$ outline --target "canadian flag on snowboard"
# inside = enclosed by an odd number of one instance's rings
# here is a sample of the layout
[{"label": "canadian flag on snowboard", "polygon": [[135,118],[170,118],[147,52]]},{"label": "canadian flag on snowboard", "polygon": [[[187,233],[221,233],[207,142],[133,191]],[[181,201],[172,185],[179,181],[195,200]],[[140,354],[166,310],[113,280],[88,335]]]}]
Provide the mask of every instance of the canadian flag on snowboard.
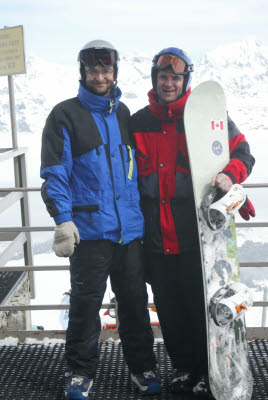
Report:
[{"label": "canadian flag on snowboard", "polygon": [[223,120],[211,120],[211,124],[212,130],[218,131],[223,130]]}]

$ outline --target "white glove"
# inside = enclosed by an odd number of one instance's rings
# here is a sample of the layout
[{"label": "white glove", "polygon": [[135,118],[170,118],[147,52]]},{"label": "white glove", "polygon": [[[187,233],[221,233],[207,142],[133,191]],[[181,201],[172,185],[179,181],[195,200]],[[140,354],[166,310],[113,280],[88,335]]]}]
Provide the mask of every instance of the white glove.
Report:
[{"label": "white glove", "polygon": [[55,231],[54,238],[53,249],[55,253],[58,257],[69,257],[73,254],[75,246],[80,243],[80,238],[78,230],[76,226],[72,221],[68,221],[56,226]]},{"label": "white glove", "polygon": [[212,179],[211,186],[213,187],[217,186],[223,193],[227,193],[231,188],[233,185],[232,181],[231,180],[226,174],[222,173],[221,173],[217,175]]}]

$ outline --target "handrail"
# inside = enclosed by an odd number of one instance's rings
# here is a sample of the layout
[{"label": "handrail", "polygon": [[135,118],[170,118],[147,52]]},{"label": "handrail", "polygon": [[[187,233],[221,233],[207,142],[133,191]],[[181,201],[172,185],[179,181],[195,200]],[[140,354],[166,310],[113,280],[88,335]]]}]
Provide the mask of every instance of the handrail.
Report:
[{"label": "handrail", "polygon": [[[33,311],[40,310],[65,310],[70,308],[71,307],[67,304],[47,304],[43,305],[20,305],[4,306],[0,306],[0,311],[6,311],[4,312],[11,311],[27,311],[29,310]],[[113,303],[104,303],[106,304],[102,304],[101,309],[115,308],[115,304]]]},{"label": "handrail", "polygon": [[34,227],[30,226],[24,226],[22,227],[0,227],[0,232],[30,232],[53,231],[55,230],[55,226]]},{"label": "handrail", "polygon": [[[12,305],[0,306],[0,312],[26,311],[47,310],[67,310],[70,308],[69,304],[40,304],[38,305]],[[34,271],[68,271],[71,267],[68,265],[50,265],[48,266],[44,265],[40,266],[28,265],[23,266],[0,266],[0,272],[11,272],[20,271],[32,273]],[[25,233],[36,232],[54,231],[55,227],[53,226],[24,226],[17,227],[0,227],[0,232],[3,235],[8,235],[25,232]],[[0,199],[8,195],[13,192],[27,193],[28,192],[41,192],[41,187],[25,187],[8,188],[0,188]],[[16,157],[23,154],[25,149],[21,148],[17,149],[0,149],[0,161],[7,158]],[[236,222],[236,228],[261,228],[268,227],[268,222]],[[258,267],[267,268],[268,266],[268,262],[241,262],[239,267],[244,268]],[[257,183],[255,184],[243,184],[243,188],[268,188],[268,183]],[[257,301],[253,303],[253,307],[268,307],[268,301]],[[115,303],[103,303],[100,309],[112,309],[116,308]],[[154,303],[149,303],[147,308],[151,308],[155,307]],[[251,329],[260,329],[265,330],[265,328],[248,328]],[[3,154],[3,150],[7,151]]]},{"label": "handrail", "polygon": [[[9,272],[22,271],[26,272],[33,271],[66,271],[70,269],[70,265],[63,265],[35,266],[28,265],[26,266],[0,266],[0,272]],[[268,261],[266,262],[241,262],[240,264],[240,268],[268,268]]]},{"label": "handrail", "polygon": [[[29,226],[24,226],[22,227],[0,227],[0,232],[29,232],[54,231],[56,227],[52,226],[35,227]],[[245,222],[243,223],[236,223],[236,227],[239,228],[256,228],[254,227],[263,228],[268,227],[268,222]]]},{"label": "handrail", "polygon": [[0,272],[10,272],[23,271],[27,272],[32,271],[60,271],[69,270],[71,266],[67,265],[43,266],[32,266],[26,265],[28,266],[0,266]]},{"label": "handrail", "polygon": [[261,228],[268,227],[268,222],[244,222],[240,223],[236,222],[236,228],[253,228],[257,227]]},{"label": "handrail", "polygon": [[[28,148],[24,147],[18,147],[15,116],[10,103],[11,110],[12,145],[12,148],[4,148],[0,149],[0,162],[13,159],[14,169],[14,180],[15,190],[1,191],[1,199],[0,212],[2,212],[19,199],[20,202],[21,226],[30,226],[30,214],[28,196],[28,190],[23,193],[20,188],[27,188],[27,175],[26,158],[25,154],[28,152]],[[30,231],[17,230],[16,233],[18,237],[25,236],[25,240],[21,244],[23,247],[23,252],[25,264],[33,265],[32,243]],[[17,249],[18,242],[16,237],[12,242],[0,255],[1,263],[5,263],[11,256],[13,250]],[[29,272],[28,276],[30,284],[30,294],[31,298],[35,298],[35,285],[33,272]],[[0,231],[0,240],[4,239],[7,232]],[[30,323],[27,315],[26,317],[26,325]]]},{"label": "handrail", "polygon": [[[27,192],[37,191],[41,191],[41,188],[39,187],[22,187],[18,188],[0,188],[0,192],[10,192],[14,191],[14,192],[18,191]],[[268,188],[268,183],[251,183],[247,184],[243,184],[241,185],[245,188]]]},{"label": "handrail", "polygon": [[10,148],[0,149],[0,162],[3,161],[10,160],[8,159],[16,158],[20,156],[25,154],[28,150],[28,148],[21,147],[19,148]]},{"label": "handrail", "polygon": [[17,191],[22,192],[28,192],[37,191],[41,191],[41,188],[39,187],[34,187],[30,188],[24,187],[20,187],[16,188],[0,188],[0,192],[19,192]]},{"label": "handrail", "polygon": [[240,262],[239,265],[240,263],[240,268],[243,267],[241,268],[263,267],[268,267],[268,261],[266,262]]},{"label": "handrail", "polygon": [[241,185],[245,188],[266,188],[268,187],[268,183],[250,183],[248,184],[243,184]]},{"label": "handrail", "polygon": [[[67,310],[71,307],[70,306],[69,304],[42,304],[38,305],[20,305],[4,306],[0,306],[0,311],[10,312],[11,311],[26,311],[31,310],[29,311],[46,310]],[[256,301],[255,303],[254,301],[252,307],[268,307],[268,301]],[[106,304],[102,304],[101,309],[108,309],[108,308],[112,309],[116,308],[114,303],[104,303]],[[147,307],[150,308],[154,308],[156,304],[152,303],[148,303]]]}]

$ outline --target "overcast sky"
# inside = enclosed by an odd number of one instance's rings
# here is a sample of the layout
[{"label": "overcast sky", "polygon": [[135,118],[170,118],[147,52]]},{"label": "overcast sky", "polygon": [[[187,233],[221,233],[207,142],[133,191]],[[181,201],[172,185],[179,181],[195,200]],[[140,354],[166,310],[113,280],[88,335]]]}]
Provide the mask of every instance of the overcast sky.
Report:
[{"label": "overcast sky", "polygon": [[205,52],[211,50],[222,44],[234,42],[254,36],[264,44],[268,46],[268,0],[136,0],[42,0],[0,0],[0,27],[23,25],[24,29],[26,55],[32,55],[39,56],[49,61],[66,64],[76,64],[77,53],[84,44],[91,40],[100,38],[110,41],[122,52],[145,52],[152,55],[165,47],[172,46],[181,47],[195,60]]}]

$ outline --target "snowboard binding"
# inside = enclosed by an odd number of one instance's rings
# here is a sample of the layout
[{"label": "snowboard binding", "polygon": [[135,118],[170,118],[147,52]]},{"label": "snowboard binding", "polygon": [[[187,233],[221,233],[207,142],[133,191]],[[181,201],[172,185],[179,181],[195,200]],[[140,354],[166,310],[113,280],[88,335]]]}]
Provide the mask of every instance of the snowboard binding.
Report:
[{"label": "snowboard binding", "polygon": [[223,196],[221,191],[217,188],[214,188],[206,195],[204,197],[201,204],[201,208],[205,219],[210,229],[216,231],[222,229],[224,226],[229,224],[231,218],[240,208],[244,203],[246,199],[246,194],[242,186],[238,184],[234,184],[230,190]]},{"label": "snowboard binding", "polygon": [[223,327],[240,317],[243,313],[251,307],[253,303],[253,299],[249,289],[247,286],[240,282],[236,282],[230,285],[226,285],[218,290],[215,294],[211,299],[210,304],[210,312],[212,317],[214,321],[217,326]]}]

